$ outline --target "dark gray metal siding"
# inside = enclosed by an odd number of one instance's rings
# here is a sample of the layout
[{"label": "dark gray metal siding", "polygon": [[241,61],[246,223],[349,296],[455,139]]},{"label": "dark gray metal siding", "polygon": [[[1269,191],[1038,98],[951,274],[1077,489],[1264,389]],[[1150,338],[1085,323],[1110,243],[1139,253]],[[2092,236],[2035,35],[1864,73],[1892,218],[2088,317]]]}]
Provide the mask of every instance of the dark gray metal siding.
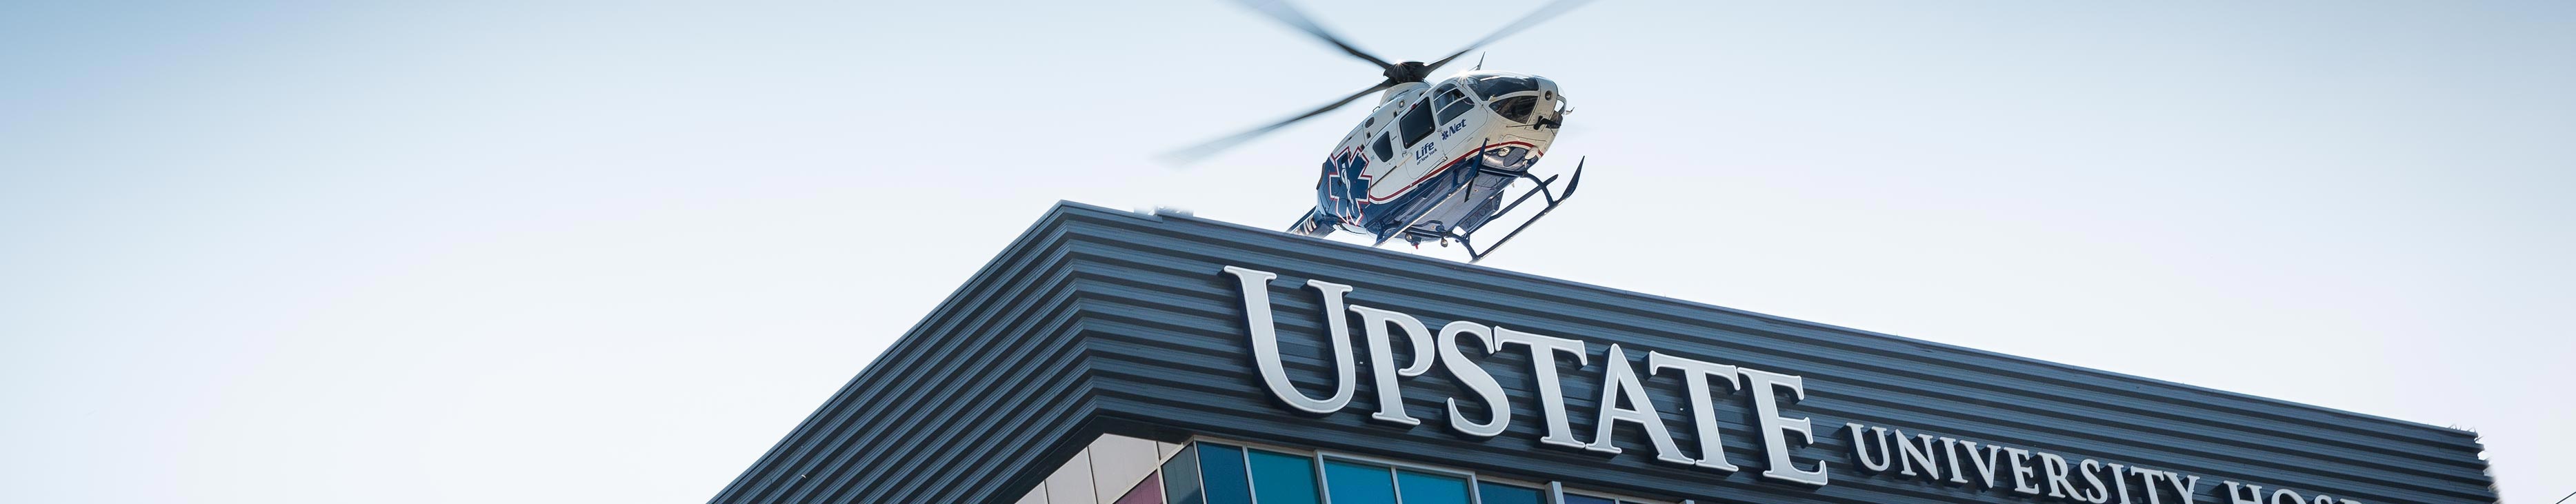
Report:
[{"label": "dark gray metal siding", "polygon": [[[1850,462],[1843,422],[1882,425],[2203,476],[2202,503],[2223,478],[2376,504],[2494,502],[2474,434],[1420,257],[1187,217],[1153,216],[1066,203],[1055,208],[713,500],[728,503],[1006,503],[1030,489],[1094,435],[1105,431],[1171,440],[1194,433],[1462,467],[1661,498],[1722,502],[1876,504],[2017,500],[2016,494],[1859,474]],[[1817,488],[1755,480],[1762,458],[1740,392],[1721,399],[1719,417],[1729,429],[1728,458],[1746,469],[1732,474],[1653,463],[1644,437],[1624,428],[1616,442],[1628,452],[1614,457],[1543,446],[1527,357],[1507,351],[1480,362],[1510,391],[1514,416],[1510,432],[1486,441],[1450,434],[1440,401],[1462,391],[1441,371],[1404,380],[1408,408],[1425,423],[1408,429],[1363,420],[1374,407],[1365,365],[1352,407],[1324,418],[1294,413],[1266,396],[1249,359],[1239,295],[1220,267],[1228,265],[1277,272],[1271,295],[1291,375],[1307,390],[1329,390],[1316,297],[1299,287],[1309,277],[1356,286],[1349,302],[1406,312],[1433,326],[1459,319],[1590,341],[1593,365],[1559,369],[1576,431],[1588,439],[1602,355],[1610,342],[1629,347],[1632,360],[1651,350],[1805,377],[1807,397],[1785,409],[1813,419],[1818,442],[1801,450],[1799,460],[1835,463],[1832,485]],[[1683,447],[1696,447],[1678,380],[1648,376],[1647,388]]]}]

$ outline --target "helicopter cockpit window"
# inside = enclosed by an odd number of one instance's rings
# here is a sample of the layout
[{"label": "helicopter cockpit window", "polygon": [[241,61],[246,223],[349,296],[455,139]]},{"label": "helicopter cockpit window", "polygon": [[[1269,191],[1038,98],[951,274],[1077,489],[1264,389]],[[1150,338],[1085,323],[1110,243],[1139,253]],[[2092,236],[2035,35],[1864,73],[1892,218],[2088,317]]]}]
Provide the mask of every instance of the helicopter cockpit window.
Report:
[{"label": "helicopter cockpit window", "polygon": [[1474,108],[1474,103],[1468,99],[1463,92],[1455,88],[1445,88],[1443,92],[1434,97],[1437,119],[1436,123],[1444,124]]},{"label": "helicopter cockpit window", "polygon": [[1538,96],[1524,95],[1494,101],[1490,106],[1497,114],[1515,123],[1526,123],[1530,121],[1538,101]]},{"label": "helicopter cockpit window", "polygon": [[1507,94],[1526,91],[1538,91],[1540,87],[1536,79],[1512,76],[1490,76],[1476,80],[1472,85],[1476,94],[1489,100]]},{"label": "helicopter cockpit window", "polygon": [[1374,143],[1371,148],[1379,161],[1383,162],[1391,159],[1392,153],[1391,136],[1387,135],[1380,135]]},{"label": "helicopter cockpit window", "polygon": [[1430,109],[1430,100],[1422,100],[1414,103],[1397,121],[1397,128],[1403,137],[1403,145],[1408,149],[1430,134],[1435,124]]}]

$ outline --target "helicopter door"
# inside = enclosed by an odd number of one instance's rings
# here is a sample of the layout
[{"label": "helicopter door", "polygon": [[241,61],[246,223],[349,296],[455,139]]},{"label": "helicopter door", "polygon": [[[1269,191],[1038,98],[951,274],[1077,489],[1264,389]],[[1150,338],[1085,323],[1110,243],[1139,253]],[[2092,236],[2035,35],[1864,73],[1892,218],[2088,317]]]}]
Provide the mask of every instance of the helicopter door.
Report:
[{"label": "helicopter door", "polygon": [[1398,131],[1402,136],[1402,146],[1409,149],[1431,134],[1434,124],[1432,114],[1429,106],[1430,100],[1425,99],[1415,102],[1398,120],[1396,126]]}]

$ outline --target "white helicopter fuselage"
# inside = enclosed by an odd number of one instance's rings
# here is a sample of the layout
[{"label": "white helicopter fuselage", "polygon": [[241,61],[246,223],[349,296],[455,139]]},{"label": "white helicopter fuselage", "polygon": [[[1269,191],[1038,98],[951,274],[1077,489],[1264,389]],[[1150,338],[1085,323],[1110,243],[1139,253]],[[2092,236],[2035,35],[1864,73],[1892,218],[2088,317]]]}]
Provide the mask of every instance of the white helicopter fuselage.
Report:
[{"label": "white helicopter fuselage", "polygon": [[1381,240],[1412,228],[1427,234],[1447,231],[1451,226],[1478,226],[1494,195],[1510,183],[1513,177],[1496,174],[1526,172],[1548,148],[1563,120],[1565,99],[1554,82],[1534,75],[1492,71],[1471,71],[1434,82],[1402,83],[1383,92],[1380,104],[1334,148],[1318,186],[1318,217],[1329,217],[1340,230],[1377,235]]}]

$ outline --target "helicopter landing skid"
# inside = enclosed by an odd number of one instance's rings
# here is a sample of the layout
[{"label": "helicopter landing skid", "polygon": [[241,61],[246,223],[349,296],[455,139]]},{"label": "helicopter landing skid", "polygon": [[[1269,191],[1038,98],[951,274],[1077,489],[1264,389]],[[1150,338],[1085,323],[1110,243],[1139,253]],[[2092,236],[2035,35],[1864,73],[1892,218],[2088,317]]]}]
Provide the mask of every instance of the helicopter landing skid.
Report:
[{"label": "helicopter landing skid", "polygon": [[1521,223],[1494,243],[1481,250],[1471,241],[1471,237],[1483,228],[1482,223],[1465,230],[1454,228],[1438,234],[1439,238],[1456,240],[1470,255],[1470,263],[1475,263],[1499,248],[1570,198],[1579,186],[1584,165],[1588,158],[1579,158],[1577,167],[1568,175],[1564,175],[1567,184],[1559,194],[1552,185],[1561,176],[1553,175],[1542,179],[1525,171],[1484,170],[1485,173],[1510,176],[1531,181],[1537,185],[1486,217],[1489,219],[1507,214],[1535,196],[1541,196],[1543,205],[1537,213]]}]

